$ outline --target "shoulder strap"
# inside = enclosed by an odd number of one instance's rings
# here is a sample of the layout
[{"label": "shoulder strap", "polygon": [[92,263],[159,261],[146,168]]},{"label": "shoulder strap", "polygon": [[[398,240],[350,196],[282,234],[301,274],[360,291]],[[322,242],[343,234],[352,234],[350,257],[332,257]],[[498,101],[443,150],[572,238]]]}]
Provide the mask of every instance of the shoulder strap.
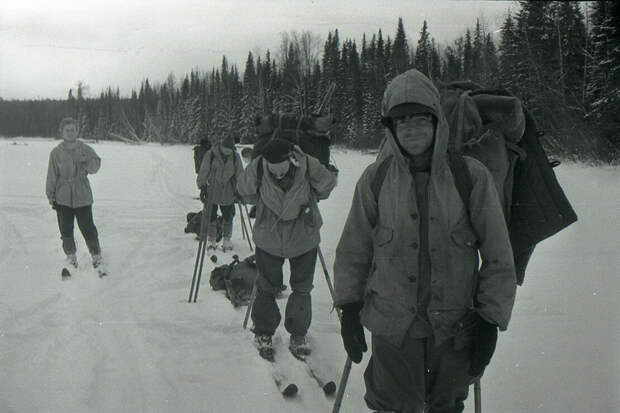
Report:
[{"label": "shoulder strap", "polygon": [[371,190],[376,200],[378,200],[378,197],[387,173],[387,171],[393,159],[393,155],[390,155],[382,160],[377,169],[375,175],[371,184]]},{"label": "shoulder strap", "polygon": [[471,174],[462,155],[452,151],[448,151],[448,163],[452,174],[454,178],[457,189],[469,215],[469,207],[471,195],[473,188],[473,184]]}]

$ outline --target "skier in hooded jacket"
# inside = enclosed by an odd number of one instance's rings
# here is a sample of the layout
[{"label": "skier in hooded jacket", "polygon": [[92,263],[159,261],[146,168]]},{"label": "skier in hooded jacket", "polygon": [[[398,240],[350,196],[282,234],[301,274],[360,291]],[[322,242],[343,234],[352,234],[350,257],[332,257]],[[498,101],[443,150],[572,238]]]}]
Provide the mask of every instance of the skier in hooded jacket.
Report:
[{"label": "skier in hooded jacket", "polygon": [[[342,309],[341,333],[345,349],[352,360],[358,364],[367,348],[363,325],[371,332],[372,342],[371,357],[364,375],[366,387],[365,401],[368,407],[377,411],[417,413],[457,413],[463,410],[469,385],[482,374],[495,349],[498,331],[507,329],[515,297],[516,283],[512,251],[500,201],[490,172],[474,158],[463,157],[473,183],[469,205],[464,205],[452,175],[447,156],[449,131],[440,103],[439,92],[428,78],[416,70],[410,70],[393,79],[385,91],[382,106],[382,120],[386,128],[386,134],[376,161],[365,170],[357,183],[350,211],[337,248],[334,269],[336,306]],[[384,178],[376,176],[383,167]]]},{"label": "skier in hooded jacket", "polygon": [[284,326],[290,334],[289,348],[294,355],[302,357],[310,353],[306,335],[312,319],[311,298],[310,293],[313,287],[313,279],[320,236],[320,228],[323,222],[318,208],[317,201],[328,197],[337,182],[337,169],[323,165],[315,158],[302,152],[298,147],[285,140],[274,139],[266,145],[261,153],[248,165],[238,181],[238,191],[246,202],[258,205],[253,230],[253,237],[256,248],[256,262],[259,274],[256,282],[257,292],[251,314],[254,325],[255,341],[261,355],[270,360],[273,356],[272,337],[282,319],[276,301],[276,295],[280,292],[283,279],[282,267],[285,259],[289,260],[291,270],[290,277],[291,292],[286,305]]},{"label": "skier in hooded jacket", "polygon": [[211,204],[211,214],[207,230],[207,250],[217,249],[217,210],[219,206],[223,219],[222,231],[223,237],[222,250],[227,251],[233,249],[231,240],[233,228],[233,221],[235,214],[235,203],[238,197],[236,190],[237,180],[243,171],[243,166],[240,155],[237,151],[232,137],[228,136],[208,150],[204,155],[198,173],[196,181],[198,187],[201,191],[201,200],[206,203],[208,199]]},{"label": "skier in hooded jacket", "polygon": [[94,223],[92,211],[93,195],[87,175],[96,173],[100,169],[101,160],[92,147],[84,143],[77,138],[78,134],[77,122],[72,118],[64,118],[61,122],[59,128],[63,141],[52,150],[49,157],[48,169],[46,183],[46,194],[50,204],[56,212],[59,229],[61,234],[62,246],[69,264],[77,268],[76,246],[74,238],[74,221],[76,220],[92,257],[92,264],[96,269],[101,265],[102,260],[97,228]]}]

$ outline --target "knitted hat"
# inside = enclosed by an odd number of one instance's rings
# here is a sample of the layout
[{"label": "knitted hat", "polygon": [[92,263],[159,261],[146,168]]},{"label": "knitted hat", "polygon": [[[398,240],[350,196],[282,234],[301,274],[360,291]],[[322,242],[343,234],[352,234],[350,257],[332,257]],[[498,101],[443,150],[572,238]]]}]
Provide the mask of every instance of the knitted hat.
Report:
[{"label": "knitted hat", "polygon": [[284,161],[288,159],[294,145],[288,141],[276,138],[268,142],[263,149],[263,157],[270,163],[279,163]]}]

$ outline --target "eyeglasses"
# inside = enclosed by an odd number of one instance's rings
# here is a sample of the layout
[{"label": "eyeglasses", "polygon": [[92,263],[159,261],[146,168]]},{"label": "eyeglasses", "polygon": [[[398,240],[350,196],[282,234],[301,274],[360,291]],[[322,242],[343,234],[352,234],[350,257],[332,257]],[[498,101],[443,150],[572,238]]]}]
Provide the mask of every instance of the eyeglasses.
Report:
[{"label": "eyeglasses", "polygon": [[395,117],[393,119],[395,125],[399,125],[407,123],[407,124],[411,124],[414,126],[426,126],[433,121],[433,115],[426,113],[417,113],[415,114],[407,115],[403,116]]}]

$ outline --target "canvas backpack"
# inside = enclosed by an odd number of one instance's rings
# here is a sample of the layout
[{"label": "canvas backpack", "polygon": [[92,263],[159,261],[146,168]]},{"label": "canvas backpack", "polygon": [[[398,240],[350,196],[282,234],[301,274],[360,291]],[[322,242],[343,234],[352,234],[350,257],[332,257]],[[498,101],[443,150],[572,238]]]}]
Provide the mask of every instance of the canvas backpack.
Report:
[{"label": "canvas backpack", "polygon": [[[473,185],[471,174],[463,157],[468,156],[477,159],[489,169],[496,185],[509,231],[518,284],[523,284],[526,267],[537,243],[553,235],[577,220],[577,216],[565,195],[552,169],[560,163],[549,161],[539,140],[543,133],[539,130],[531,113],[524,108],[519,100],[506,91],[485,89],[471,82],[454,82],[443,86],[441,93],[442,108],[450,127],[450,140],[447,160],[458,191],[464,205],[468,206]],[[381,161],[371,185],[372,194],[377,198],[392,159],[391,155]]]},{"label": "canvas backpack", "polygon": [[265,116],[259,117],[256,122],[257,139],[253,149],[252,159],[261,154],[264,147],[269,141],[276,138],[286,140],[300,147],[302,151],[316,158],[325,166],[329,165],[330,155],[330,149],[331,141],[328,133],[332,123],[332,118],[329,116],[300,116],[290,113],[275,113]]},{"label": "canvas backpack", "polygon": [[243,260],[239,260],[239,257],[235,255],[231,263],[227,264],[221,265],[212,270],[209,281],[213,290],[226,290],[226,297],[230,300],[234,307],[248,305],[258,270],[256,266],[255,255],[251,255]]}]

